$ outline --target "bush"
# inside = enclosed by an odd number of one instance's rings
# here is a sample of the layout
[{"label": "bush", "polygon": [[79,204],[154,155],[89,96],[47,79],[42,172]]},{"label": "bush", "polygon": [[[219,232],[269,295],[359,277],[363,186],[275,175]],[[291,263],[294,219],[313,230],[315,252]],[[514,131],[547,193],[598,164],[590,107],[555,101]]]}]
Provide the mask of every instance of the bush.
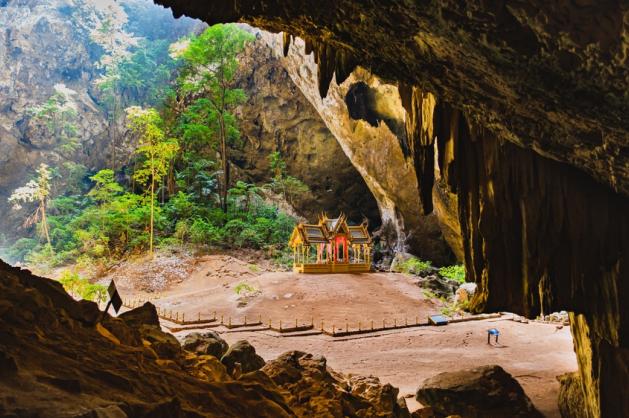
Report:
[{"label": "bush", "polygon": [[66,270],[61,275],[59,281],[67,292],[73,296],[86,300],[97,302],[103,302],[107,300],[107,289],[104,285],[90,283],[86,278],[80,276],[78,273]]},{"label": "bush", "polygon": [[433,270],[433,268],[430,261],[423,261],[416,257],[411,257],[399,263],[396,269],[396,271],[409,274],[418,275],[423,275],[431,273]]},{"label": "bush", "polygon": [[465,283],[465,276],[466,274],[464,265],[451,265],[453,266],[443,267],[439,269],[439,274],[444,277],[454,280],[461,283]]},{"label": "bush", "polygon": [[195,244],[212,246],[221,242],[222,235],[220,230],[205,220],[197,217],[193,222],[189,229],[190,241]]}]

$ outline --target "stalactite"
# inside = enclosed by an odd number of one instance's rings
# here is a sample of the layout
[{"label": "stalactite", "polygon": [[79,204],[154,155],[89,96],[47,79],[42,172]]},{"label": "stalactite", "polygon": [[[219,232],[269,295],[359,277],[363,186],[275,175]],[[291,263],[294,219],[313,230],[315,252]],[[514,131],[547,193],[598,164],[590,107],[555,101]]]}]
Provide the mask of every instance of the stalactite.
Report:
[{"label": "stalactite", "polygon": [[291,34],[287,32],[283,32],[283,57],[287,57],[289,52],[292,36]]},{"label": "stalactite", "polygon": [[435,97],[431,94],[423,91],[417,87],[400,84],[399,89],[402,104],[406,111],[406,133],[407,149],[414,164],[418,182],[418,189],[424,215],[430,214],[433,210],[432,193],[434,182],[434,138],[433,115],[436,103]]}]

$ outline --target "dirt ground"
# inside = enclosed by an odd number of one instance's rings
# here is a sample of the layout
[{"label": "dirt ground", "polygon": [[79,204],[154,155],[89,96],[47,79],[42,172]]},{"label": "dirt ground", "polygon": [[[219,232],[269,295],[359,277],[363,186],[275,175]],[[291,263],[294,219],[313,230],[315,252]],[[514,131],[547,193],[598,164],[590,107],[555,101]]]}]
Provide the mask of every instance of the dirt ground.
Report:
[{"label": "dirt ground", "polygon": [[[347,322],[351,328],[356,328],[359,321],[365,326],[373,321],[381,326],[383,318],[390,326],[396,319],[400,325],[403,321],[425,320],[429,314],[439,313],[443,302],[426,297],[414,278],[403,274],[383,273],[329,275],[310,275],[265,271],[271,268],[251,257],[246,262],[227,255],[217,255],[185,260],[188,277],[179,275],[174,279],[155,278],[159,286],[146,285],[151,277],[130,274],[128,267],[110,276],[116,278],[123,298],[139,298],[152,300],[159,308],[185,313],[186,318],[211,317],[214,311],[227,322],[242,323],[245,315],[250,322],[261,317],[265,325],[270,318],[276,327],[280,319],[286,324],[314,322],[317,328],[323,320],[325,328],[343,328]],[[271,359],[289,350],[298,350],[326,356],[329,366],[340,372],[378,376],[381,381],[399,387],[401,395],[412,395],[423,380],[440,372],[489,364],[498,364],[515,377],[540,411],[549,417],[560,417],[557,404],[559,386],[555,376],[578,369],[568,326],[558,330],[554,325],[531,322],[526,324],[503,319],[457,323],[442,327],[427,327],[385,331],[379,334],[340,338],[318,335],[295,337],[281,337],[270,331],[228,331],[223,328],[215,328],[230,343],[246,338],[266,360]],[[487,328],[497,327],[501,333],[499,346],[487,345]],[[413,398],[407,398],[408,405],[413,410],[420,407]],[[146,271],[146,267],[139,265],[137,271]],[[151,293],[146,289],[161,289]]]}]

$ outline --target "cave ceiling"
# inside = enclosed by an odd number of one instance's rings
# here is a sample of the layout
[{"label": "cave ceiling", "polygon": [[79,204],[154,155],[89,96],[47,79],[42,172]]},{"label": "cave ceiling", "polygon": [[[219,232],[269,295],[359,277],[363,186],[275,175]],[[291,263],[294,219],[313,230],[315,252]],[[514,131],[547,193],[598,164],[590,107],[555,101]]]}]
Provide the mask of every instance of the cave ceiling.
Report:
[{"label": "cave ceiling", "polygon": [[570,2],[536,0],[522,1],[365,1],[246,1],[154,0],[158,3],[171,8],[176,16],[184,14],[211,23],[239,21],[274,32],[282,32],[305,39],[318,62],[321,94],[325,95],[333,73],[340,82],[359,64],[385,79],[419,87],[464,112],[470,124],[491,130],[497,137],[530,149],[543,156],[573,165],[620,194],[629,195],[629,91],[629,3],[625,1],[594,1],[582,0]]}]

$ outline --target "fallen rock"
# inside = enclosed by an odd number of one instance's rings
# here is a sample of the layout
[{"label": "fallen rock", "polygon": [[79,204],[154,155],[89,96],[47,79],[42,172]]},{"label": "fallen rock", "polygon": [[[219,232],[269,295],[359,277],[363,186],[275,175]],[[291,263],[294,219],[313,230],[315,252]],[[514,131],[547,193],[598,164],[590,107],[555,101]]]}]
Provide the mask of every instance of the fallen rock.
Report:
[{"label": "fallen rock", "polygon": [[292,410],[300,417],[365,417],[404,418],[408,417],[408,410],[399,405],[396,398],[398,390],[388,385],[381,385],[377,378],[347,377],[328,368],[324,357],[291,350],[274,360],[269,361],[261,370],[270,377],[275,384],[286,391],[285,398]]},{"label": "fallen rock", "polygon": [[219,334],[214,331],[207,331],[209,332],[200,333],[196,332],[186,335],[183,341],[182,349],[203,355],[204,354],[211,355],[219,359],[226,353],[229,348],[227,342],[220,337]]},{"label": "fallen rock", "polygon": [[[255,348],[246,340],[239,340],[231,346],[223,356],[222,355],[221,361],[225,366],[229,374],[233,374],[234,370],[238,369],[241,373],[246,373],[261,369],[266,364],[263,358],[256,354]],[[235,366],[237,362],[241,365],[239,367]]]},{"label": "fallen rock", "polygon": [[476,283],[462,283],[458,288],[455,293],[454,301],[459,304],[469,302],[475,293],[477,287]]},{"label": "fallen rock", "polygon": [[160,322],[155,306],[149,302],[146,302],[145,304],[139,307],[123,313],[118,316],[119,318],[124,320],[128,325],[138,328],[143,325],[160,326]]},{"label": "fallen rock", "polygon": [[471,369],[442,373],[425,380],[416,393],[416,399],[423,405],[432,407],[435,414],[444,416],[459,415],[463,418],[493,418],[516,417],[539,418],[543,417],[536,409],[517,381],[499,366],[495,365],[488,365]]}]

